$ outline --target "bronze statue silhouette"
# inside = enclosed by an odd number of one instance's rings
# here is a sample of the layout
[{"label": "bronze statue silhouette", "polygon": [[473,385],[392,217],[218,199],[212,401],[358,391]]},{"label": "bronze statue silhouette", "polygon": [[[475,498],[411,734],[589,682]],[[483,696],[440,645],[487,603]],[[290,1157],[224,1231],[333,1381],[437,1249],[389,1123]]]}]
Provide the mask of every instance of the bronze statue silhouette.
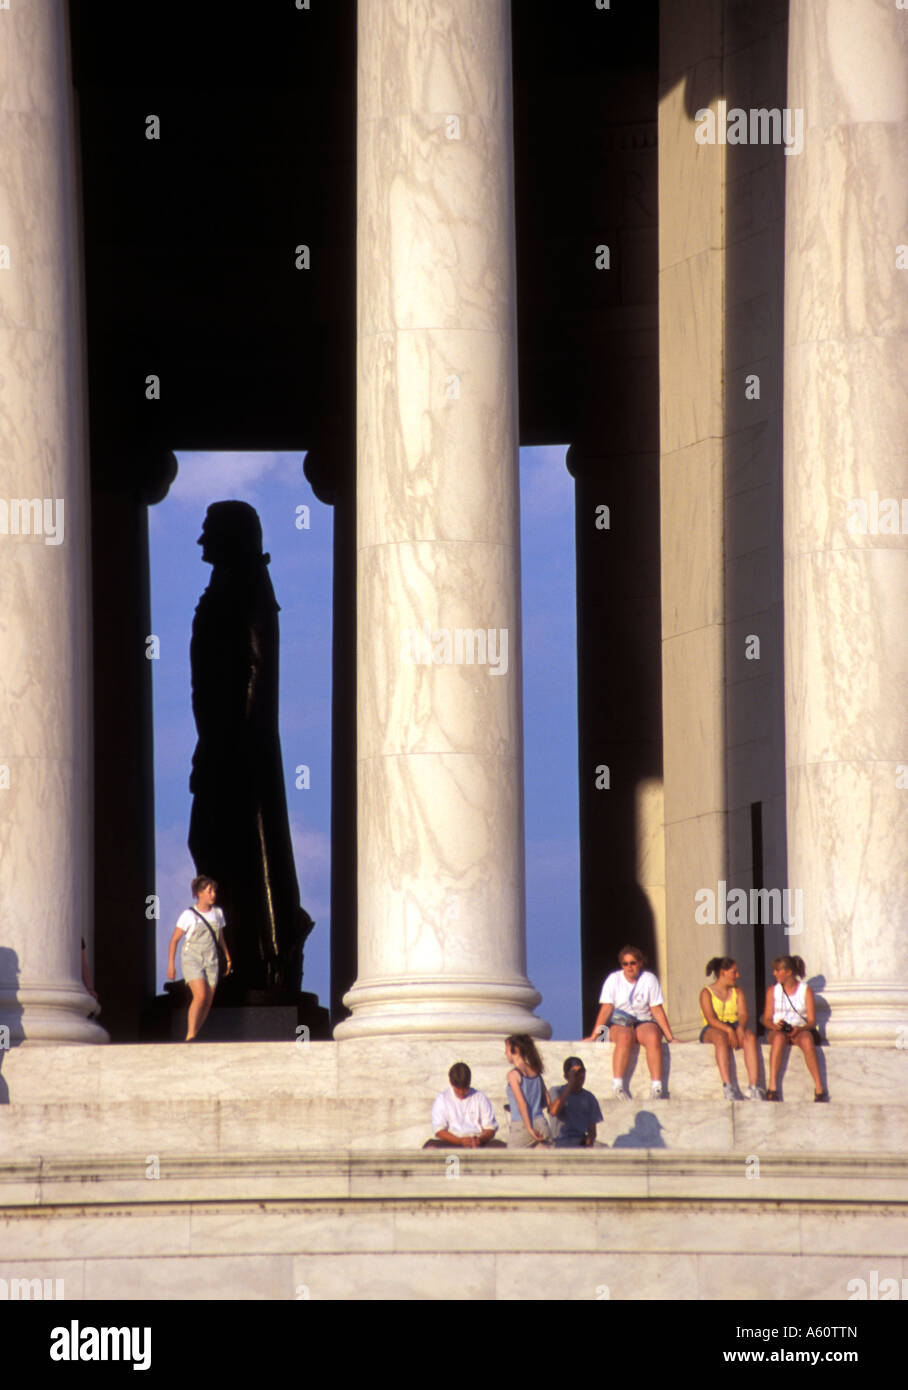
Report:
[{"label": "bronze statue silhouette", "polygon": [[254,508],[240,501],[221,501],[209,506],[199,540],[203,560],[213,566],[210,581],[196,608],[191,641],[192,704],[198,735],[189,784],[193,796],[188,845],[198,873],[215,878],[233,955],[234,975],[221,985],[221,997],[240,998],[255,990],[285,996],[300,991],[304,941],[315,924],[301,906],[292,850],[278,727],[278,611],[268,568],[270,556],[262,553],[262,526]]}]

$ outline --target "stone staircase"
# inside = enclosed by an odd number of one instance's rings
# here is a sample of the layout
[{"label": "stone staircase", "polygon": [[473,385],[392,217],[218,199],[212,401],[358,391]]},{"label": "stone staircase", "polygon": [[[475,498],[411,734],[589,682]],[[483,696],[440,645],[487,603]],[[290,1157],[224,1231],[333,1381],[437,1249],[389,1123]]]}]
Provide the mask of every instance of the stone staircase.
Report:
[{"label": "stone staircase", "polygon": [[[505,1065],[499,1040],[391,1039],[297,1043],[169,1044],[84,1048],[22,1046],[5,1055],[0,1073],[0,1141],[3,1151],[35,1156],[87,1153],[121,1154],[158,1151],[263,1153],[291,1150],[352,1149],[414,1150],[429,1137],[433,1095],[445,1087],[451,1061],[469,1060],[475,1085],[489,1094],[504,1134]],[[791,1057],[781,1083],[782,1103],[724,1102],[711,1048],[689,1043],[665,1048],[665,1100],[651,1101],[645,1059],[638,1053],[629,1079],[630,1103],[611,1098],[611,1046],[570,1041],[542,1045],[549,1087],[561,1083],[561,1061],[573,1052],[587,1065],[587,1087],[598,1096],[604,1119],[597,1137],[611,1148],[684,1150],[702,1153],[799,1152],[903,1153],[908,1139],[908,1051],[822,1048],[822,1064],[831,1099],[829,1105],[813,1105],[813,1087],[800,1055]]]},{"label": "stone staircase", "polygon": [[[651,1101],[644,1057],[635,1058],[629,1103],[611,1099],[611,1047],[566,1040],[542,1045],[549,1085],[559,1084],[563,1057],[581,1055],[604,1115],[595,1151],[422,1151],[432,1102],[454,1060],[467,1060],[503,1122],[505,1064],[501,1039],[393,1038],[347,1042],[18,1048],[3,1055],[0,1079],[0,1277],[65,1278],[68,1297],[204,1298],[206,1287],[227,1298],[567,1298],[717,1298],[845,1298],[848,1281],[878,1269],[880,1278],[908,1276],[908,1053],[894,1049],[822,1049],[830,1103],[815,1106],[803,1059],[793,1056],[782,1084],[783,1104],[723,1101],[711,1049],[692,1043],[666,1049],[666,1100]],[[728,1250],[735,1251],[735,1284],[728,1285]]]}]

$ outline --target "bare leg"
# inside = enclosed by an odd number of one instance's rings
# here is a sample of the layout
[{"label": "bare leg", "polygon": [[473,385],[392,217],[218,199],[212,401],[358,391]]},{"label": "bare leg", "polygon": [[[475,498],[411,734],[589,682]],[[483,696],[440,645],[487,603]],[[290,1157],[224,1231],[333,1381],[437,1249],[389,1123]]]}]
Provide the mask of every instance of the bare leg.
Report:
[{"label": "bare leg", "polygon": [[192,996],[188,1014],[187,1027],[187,1040],[194,1038],[203,1024],[211,1006],[213,992],[204,978],[188,980]]},{"label": "bare leg", "polygon": [[769,1066],[769,1090],[777,1090],[777,1080],[782,1054],[788,1043],[787,1036],[783,1033],[773,1030],[771,1040]]},{"label": "bare leg", "polygon": [[730,1084],[729,1041],[726,1033],[722,1030],[710,1027],[704,1035],[704,1041],[712,1042],[714,1046],[717,1066],[723,1084]]},{"label": "bare leg", "polygon": [[808,1070],[814,1082],[815,1091],[819,1092],[824,1089],[819,1070],[817,1054],[813,1036],[806,1031],[799,1034],[794,1041],[802,1050]]},{"label": "bare leg", "polygon": [[645,1048],[650,1075],[653,1081],[660,1081],[662,1074],[662,1033],[656,1024],[652,1023],[639,1024],[636,1030],[637,1041]]},{"label": "bare leg", "polygon": [[215,988],[206,982],[206,988],[207,992],[199,1024],[199,1029],[207,1018],[210,1012],[213,1003]]},{"label": "bare leg", "polygon": [[755,1034],[746,1029],[741,1035],[746,1068],[750,1085],[758,1085],[759,1065],[759,1057],[757,1040]]},{"label": "bare leg", "polygon": [[633,1038],[633,1030],[629,1027],[622,1025],[613,1025],[610,1029],[610,1040],[613,1045],[613,1078],[623,1080],[628,1065]]}]

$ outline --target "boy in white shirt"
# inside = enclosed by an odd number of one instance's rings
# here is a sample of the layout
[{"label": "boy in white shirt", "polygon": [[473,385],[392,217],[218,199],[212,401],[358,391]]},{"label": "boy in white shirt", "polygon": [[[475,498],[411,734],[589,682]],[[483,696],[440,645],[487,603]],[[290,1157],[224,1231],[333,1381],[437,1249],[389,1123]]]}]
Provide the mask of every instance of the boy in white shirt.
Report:
[{"label": "boy in white shirt", "polygon": [[437,1095],[432,1107],[432,1127],[434,1135],[423,1147],[430,1148],[463,1147],[468,1148],[483,1147],[493,1142],[498,1127],[491,1102],[485,1094],[471,1087],[471,1071],[466,1063],[458,1062],[451,1067],[448,1074],[450,1085],[449,1089]]}]

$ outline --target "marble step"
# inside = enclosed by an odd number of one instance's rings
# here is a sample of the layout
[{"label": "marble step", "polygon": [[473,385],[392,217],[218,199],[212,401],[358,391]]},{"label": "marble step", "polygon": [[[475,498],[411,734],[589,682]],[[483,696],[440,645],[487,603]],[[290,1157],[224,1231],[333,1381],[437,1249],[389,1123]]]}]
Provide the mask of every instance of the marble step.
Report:
[{"label": "marble step", "polygon": [[[267,1154],[286,1150],[357,1149],[416,1150],[429,1137],[431,1104],[453,1060],[469,1059],[475,1084],[488,1092],[504,1133],[505,1068],[501,1040],[390,1038],[339,1043],[147,1045],[130,1047],[19,1047],[3,1055],[0,1076],[0,1152],[31,1156],[110,1153],[135,1158],[185,1151]],[[598,1138],[610,1148],[751,1154],[843,1151],[888,1154],[904,1151],[908,1137],[908,1094],[905,1087],[906,1053],[897,1049],[824,1049],[823,1065],[832,1099],[828,1105],[812,1104],[813,1089],[801,1056],[793,1057],[782,1085],[784,1104],[723,1101],[711,1049],[693,1043],[666,1050],[666,1100],[650,1100],[646,1066],[638,1056],[630,1080],[631,1102],[612,1099],[610,1047],[558,1041],[543,1048],[551,1085],[557,1061],[574,1052],[587,1062],[589,1088],[598,1095],[604,1116]]]},{"label": "marble step", "polygon": [[10,1156],[0,1159],[0,1209],[112,1202],[155,1206],[169,1202],[276,1201],[464,1202],[527,1199],[536,1202],[571,1200],[594,1202],[607,1199],[730,1200],[744,1204],[832,1199],[857,1203],[890,1203],[908,1253],[908,1158],[905,1154],[777,1153],[746,1159],[743,1155],[662,1150],[597,1150],[504,1150],[392,1153],[382,1150],[275,1151],[267,1155],[246,1152],[226,1154],[184,1150],[161,1155],[157,1164],[123,1154],[66,1155],[37,1159]]},{"label": "marble step", "polygon": [[211,1295],[238,1300],[467,1299],[626,1300],[657,1299],[848,1299],[858,1278],[875,1290],[882,1280],[908,1277],[908,1206],[903,1199],[908,1159],[792,1154],[764,1159],[757,1173],[732,1156],[597,1151],[545,1154],[498,1151],[466,1154],[454,1171],[441,1153],[330,1152],[313,1155],[275,1154],[266,1162],[242,1154],[228,1159],[185,1153],[163,1162],[155,1181],[123,1159],[0,1160],[0,1279],[62,1279],[66,1299],[202,1299]]},{"label": "marble step", "polygon": [[[289,1150],[312,1152],[334,1149],[418,1150],[430,1135],[429,1098],[321,1097],[286,1091],[253,1098],[213,1099],[162,1096],[156,1100],[74,1101],[0,1106],[0,1153],[27,1156],[82,1154],[130,1155],[142,1163],[146,1156],[179,1152],[267,1154]],[[908,1136],[908,1110],[884,1105],[696,1101],[676,1100],[643,1103],[605,1101],[597,1138],[615,1152],[654,1150],[749,1154],[844,1151],[865,1154],[903,1154]]]},{"label": "marble step", "polygon": [[[280,1095],[358,1101],[380,1096],[396,1105],[406,1098],[415,1100],[427,1117],[433,1096],[447,1086],[447,1070],[454,1061],[466,1060],[473,1070],[473,1085],[487,1092],[501,1117],[506,1073],[502,1038],[398,1036],[337,1042],[205,1043],[91,1047],[26,1044],[0,1054],[0,1107],[59,1102],[104,1103],[169,1099],[235,1100]],[[821,1047],[819,1065],[834,1104],[877,1105],[908,1109],[908,1049],[891,1048]],[[721,1101],[721,1087],[711,1046],[690,1043],[663,1047],[665,1086],[673,1101]],[[562,1040],[540,1044],[548,1086],[561,1084],[563,1058],[579,1054],[587,1068],[587,1085],[605,1106],[611,1102],[611,1045]],[[801,1056],[790,1056],[780,1087],[784,1101],[812,1101],[813,1086]],[[635,1101],[648,1101],[649,1081],[645,1060],[635,1048],[628,1085]],[[741,1054],[736,1059],[739,1083],[747,1085]],[[763,1075],[768,1048],[760,1048]]]}]

